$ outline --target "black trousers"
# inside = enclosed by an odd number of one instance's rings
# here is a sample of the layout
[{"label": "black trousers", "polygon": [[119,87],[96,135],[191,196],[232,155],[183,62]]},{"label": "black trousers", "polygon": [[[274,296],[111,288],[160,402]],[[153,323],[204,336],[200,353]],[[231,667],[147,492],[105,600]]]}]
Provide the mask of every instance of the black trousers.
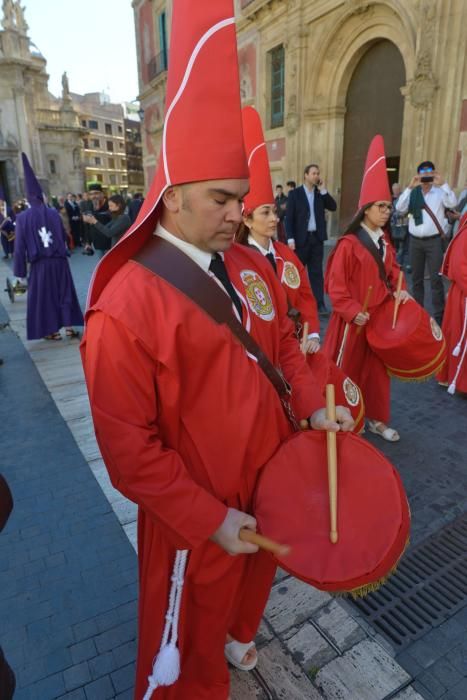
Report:
[{"label": "black trousers", "polygon": [[425,266],[427,266],[429,271],[432,294],[433,314],[436,321],[441,324],[443,316],[445,303],[444,290],[442,278],[439,273],[441,268],[443,257],[442,241],[441,236],[425,239],[410,235],[410,257],[412,269],[412,293],[414,298],[420,305],[424,306],[424,280]]},{"label": "black trousers", "polygon": [[308,253],[305,263],[307,268],[309,278],[313,293],[319,308],[324,306],[324,289],[323,266],[324,242],[318,239],[316,232],[311,232]]}]

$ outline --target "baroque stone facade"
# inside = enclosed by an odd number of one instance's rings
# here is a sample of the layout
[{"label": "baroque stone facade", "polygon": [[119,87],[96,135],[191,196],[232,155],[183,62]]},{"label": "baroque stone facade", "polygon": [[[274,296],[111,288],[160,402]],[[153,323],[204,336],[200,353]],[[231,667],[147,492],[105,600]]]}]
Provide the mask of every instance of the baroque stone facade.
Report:
[{"label": "baroque stone facade", "polygon": [[[241,92],[244,104],[253,104],[262,115],[274,183],[283,183],[290,178],[301,183],[304,164],[318,162],[328,187],[336,196],[341,210],[331,221],[331,231],[336,234],[339,220],[350,212],[361,176],[367,144],[379,130],[391,144],[390,177],[404,184],[408,182],[417,164],[424,159],[432,160],[453,186],[462,189],[467,178],[467,2],[462,0],[278,0],[236,0]],[[171,0],[133,0],[137,40],[141,105],[144,109],[143,142],[146,182],[150,183],[160,150],[167,65],[160,61],[162,14],[170,31]],[[379,121],[361,119],[362,114],[371,115],[384,97],[389,103]],[[357,114],[348,97],[351,89],[363,113]],[[283,64],[278,66],[274,51],[283,46]],[[363,59],[373,50],[374,59],[365,68]],[[386,56],[393,58],[388,66]]]},{"label": "baroque stone facade", "polygon": [[85,130],[80,127],[78,117],[72,106],[66,74],[63,80],[63,92],[60,100],[49,94],[45,59],[35,45],[30,41],[23,8],[20,3],[12,0],[3,0],[3,18],[0,33],[0,182],[10,202],[24,195],[21,150],[26,153],[46,193],[59,194],[69,191],[81,191],[83,186],[83,169],[81,161],[82,139]]}]

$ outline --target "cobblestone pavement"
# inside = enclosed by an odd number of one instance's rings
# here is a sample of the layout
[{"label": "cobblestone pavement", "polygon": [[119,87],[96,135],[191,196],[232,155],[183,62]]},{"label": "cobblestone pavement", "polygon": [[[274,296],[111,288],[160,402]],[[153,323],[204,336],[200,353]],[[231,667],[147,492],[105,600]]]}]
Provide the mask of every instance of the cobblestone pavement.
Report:
[{"label": "cobblestone pavement", "polygon": [[[135,538],[135,509],[110,486],[90,429],[76,344],[65,340],[44,352],[44,342],[26,344],[29,354],[11,328],[24,337],[24,300],[19,300],[13,310],[5,295],[1,300],[12,316],[11,326],[0,333],[1,354],[7,361],[0,371],[3,425],[10,426],[2,442],[2,469],[12,483],[16,502],[15,513],[0,540],[0,584],[7,593],[0,602],[1,641],[18,675],[19,689],[15,697],[42,700],[54,698],[130,698],[134,668],[135,638],[136,558],[131,543]],[[363,622],[353,607],[278,572],[259,637],[260,659],[257,673],[232,675],[232,696],[237,700],[260,698],[352,700],[466,699],[467,608],[462,610],[396,657],[393,649]],[[393,423],[402,435],[401,443],[389,444],[372,435],[368,438],[398,466],[409,494],[413,516],[412,542],[416,544],[467,509],[467,475],[465,471],[467,402],[449,396],[433,382],[422,384],[393,384]],[[73,254],[71,263],[78,293],[83,304],[95,258]],[[0,280],[4,281],[6,266],[0,262]],[[58,372],[62,379],[53,385],[52,376]]]}]

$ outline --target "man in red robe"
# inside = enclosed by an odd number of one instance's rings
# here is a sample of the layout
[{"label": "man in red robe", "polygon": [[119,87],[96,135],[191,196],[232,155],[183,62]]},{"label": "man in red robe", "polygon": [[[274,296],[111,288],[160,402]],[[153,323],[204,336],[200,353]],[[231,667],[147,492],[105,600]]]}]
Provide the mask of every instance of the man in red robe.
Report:
[{"label": "man in red robe", "polygon": [[[256,520],[248,513],[258,471],[293,430],[273,385],[250,354],[225,325],[216,324],[203,309],[169,283],[132,258],[155,234],[179,250],[213,279],[232,300],[232,311],[292,386],[291,403],[298,419],[309,417],[313,427],[339,430],[339,425],[325,420],[321,397],[295,340],[283,292],[270,266],[252,251],[231,244],[241,217],[241,200],[248,190],[248,170],[242,140],[235,28],[232,0],[206,4],[175,0],[173,7],[172,50],[160,166],[135,225],[103,259],[97,269],[91,286],[82,354],[97,439],[114,486],[139,505],[138,548],[140,567],[139,638],[135,700],[226,700],[230,681],[223,651],[249,555],[257,556],[256,547],[239,539],[240,528],[256,529]],[[352,424],[346,409],[339,409],[338,418],[345,428]]]},{"label": "man in red robe", "polygon": [[453,394],[457,391],[467,394],[467,258],[467,213],[461,221],[458,232],[451,242],[446,252],[443,263],[442,272],[452,283],[448,293],[442,328],[446,340],[447,350],[447,360],[437,377],[440,384],[447,386],[449,394]]}]

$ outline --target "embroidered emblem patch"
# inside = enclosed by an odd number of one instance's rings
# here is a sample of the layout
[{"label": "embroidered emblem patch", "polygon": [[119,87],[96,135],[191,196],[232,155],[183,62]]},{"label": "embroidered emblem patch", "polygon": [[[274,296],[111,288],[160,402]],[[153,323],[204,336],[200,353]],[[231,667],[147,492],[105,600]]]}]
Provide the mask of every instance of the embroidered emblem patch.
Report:
[{"label": "embroidered emblem patch", "polygon": [[343,390],[347,401],[350,406],[358,406],[360,398],[358,389],[354,382],[350,378],[346,377],[343,382]]},{"label": "embroidered emblem patch", "polygon": [[284,268],[282,278],[286,285],[293,289],[299,288],[300,284],[300,279],[299,272],[296,266],[290,261],[286,261],[284,264]]},{"label": "embroidered emblem patch", "polygon": [[275,316],[275,311],[267,285],[257,272],[250,270],[243,270],[240,274],[242,280],[245,287],[245,292],[250,308],[253,312],[264,320],[271,321]]},{"label": "embroidered emblem patch", "polygon": [[430,321],[432,333],[435,340],[440,341],[443,339],[443,336],[441,328],[433,318],[430,318]]}]

